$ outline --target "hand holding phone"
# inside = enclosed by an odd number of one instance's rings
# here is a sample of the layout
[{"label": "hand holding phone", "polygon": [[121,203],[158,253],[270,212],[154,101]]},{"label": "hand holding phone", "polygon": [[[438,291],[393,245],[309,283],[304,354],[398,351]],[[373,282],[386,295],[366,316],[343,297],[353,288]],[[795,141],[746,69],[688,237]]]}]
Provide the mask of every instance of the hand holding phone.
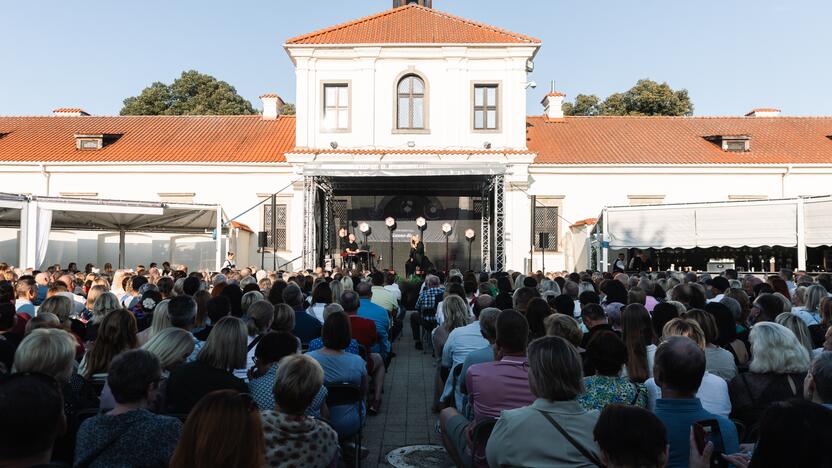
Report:
[{"label": "hand holding phone", "polygon": [[704,451],[705,447],[708,442],[712,443],[713,449],[710,465],[712,467],[727,467],[728,463],[721,455],[726,452],[718,421],[714,419],[696,421],[693,426],[694,439],[700,454]]}]

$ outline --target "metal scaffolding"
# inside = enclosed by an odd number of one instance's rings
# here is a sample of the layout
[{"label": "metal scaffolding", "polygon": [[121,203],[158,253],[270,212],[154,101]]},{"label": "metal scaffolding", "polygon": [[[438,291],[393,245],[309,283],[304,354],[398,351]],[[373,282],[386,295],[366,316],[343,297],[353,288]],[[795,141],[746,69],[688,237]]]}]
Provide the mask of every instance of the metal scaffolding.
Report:
[{"label": "metal scaffolding", "polygon": [[502,175],[495,175],[493,179],[494,189],[494,270],[498,271],[503,271],[505,262],[505,254],[504,209],[505,205],[504,200],[505,189],[504,176]]}]

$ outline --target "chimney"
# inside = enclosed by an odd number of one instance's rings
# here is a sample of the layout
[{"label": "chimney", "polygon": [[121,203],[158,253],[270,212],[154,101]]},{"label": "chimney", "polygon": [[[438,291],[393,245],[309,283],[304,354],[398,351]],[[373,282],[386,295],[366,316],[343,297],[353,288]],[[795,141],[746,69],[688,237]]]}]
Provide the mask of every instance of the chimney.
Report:
[{"label": "chimney", "polygon": [[744,115],[747,117],[776,117],[780,116],[781,110],[774,108],[757,108]]},{"label": "chimney", "polygon": [[52,111],[53,115],[54,116],[73,117],[90,116],[90,114],[80,108],[57,108]]},{"label": "chimney", "polygon": [[543,98],[542,103],[544,106],[544,110],[545,116],[549,119],[562,119],[564,116],[562,107],[564,99],[566,95],[560,92],[552,91]]},{"label": "chimney", "polygon": [[268,93],[261,96],[260,97],[263,107],[262,119],[267,120],[272,120],[276,119],[280,113],[280,108],[284,105],[284,101],[275,93]]}]

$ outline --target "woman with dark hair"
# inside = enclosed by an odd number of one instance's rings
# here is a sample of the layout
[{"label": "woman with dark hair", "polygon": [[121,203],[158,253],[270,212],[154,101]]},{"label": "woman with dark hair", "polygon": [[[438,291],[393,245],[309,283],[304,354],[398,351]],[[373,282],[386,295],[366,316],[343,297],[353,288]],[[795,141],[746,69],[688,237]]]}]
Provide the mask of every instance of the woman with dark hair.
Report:
[{"label": "woman with dark hair", "polygon": [[574,318],[575,309],[574,301],[570,295],[566,294],[559,294],[553,301],[556,314],[557,313],[567,315]]},{"label": "woman with dark hair", "polygon": [[[352,337],[349,318],[345,312],[335,312],[326,317],[321,333],[324,349],[312,351],[306,354],[319,362],[324,371],[324,384],[350,384],[361,388],[363,395],[367,392],[369,381],[365,361],[359,356],[343,351],[349,346]],[[356,434],[360,427],[366,411],[363,402],[355,404],[338,405],[330,407],[330,422],[339,435],[343,439]]]},{"label": "woman with dark hair", "polygon": [[286,288],[287,284],[285,281],[281,280],[274,282],[272,286],[269,291],[268,297],[268,301],[274,305],[276,305],[284,303],[283,296],[283,290]]},{"label": "woman with dark hair", "polygon": [[605,295],[602,301],[602,305],[614,303],[618,303],[626,305],[628,302],[628,293],[626,287],[620,281],[614,280],[608,280],[601,283],[601,290]]},{"label": "woman with dark hair", "polygon": [[207,468],[240,467],[258,467],[264,465],[265,445],[260,413],[256,404],[250,395],[229,390],[220,390],[208,394],[197,403],[188,417],[177,446],[170,461],[170,468],[203,467]]},{"label": "woman with dark hair", "polygon": [[235,284],[228,284],[222,291],[220,295],[228,298],[231,309],[231,315],[238,318],[242,318],[242,300],[243,294],[240,288]]},{"label": "woman with dark hair", "polygon": [[106,374],[113,358],[124,351],[135,349],[138,345],[136,320],[133,314],[125,309],[116,309],[103,318],[99,329],[97,337],[91,348],[84,356],[79,367],[79,372],[86,380],[97,374]]},{"label": "woman with dark hair", "polygon": [[501,310],[511,309],[513,306],[513,296],[512,298],[513,290],[511,280],[507,275],[501,275],[497,277],[497,287],[499,292],[495,298],[495,306]]},{"label": "woman with dark hair", "polygon": [[633,382],[642,383],[652,376],[653,363],[656,350],[655,336],[649,314],[644,306],[640,304],[630,304],[623,309],[621,314],[622,338],[627,348],[627,359],[623,374]]},{"label": "woman with dark hair", "polygon": [[618,403],[646,407],[648,400],[647,390],[644,384],[630,381],[626,376],[620,376],[622,366],[626,364],[628,357],[627,345],[612,331],[603,331],[594,335],[589,342],[585,355],[596,374],[584,378],[585,392],[577,398],[582,407],[588,410],[602,410],[607,404]]},{"label": "woman with dark hair", "polygon": [[332,291],[328,283],[324,282],[320,282],[315,285],[312,290],[311,300],[311,304],[305,312],[317,318],[322,324],[324,320],[323,313],[325,307],[332,302]]},{"label": "woman with dark hair", "polygon": [[[722,303],[711,302],[706,304],[705,311],[713,317],[715,323],[717,334],[714,344],[729,352],[734,358],[735,366],[743,366],[747,364],[749,357],[748,349],[746,343],[737,338],[737,328],[733,313],[728,306]],[[731,298],[723,298],[724,301],[736,301]]]},{"label": "woman with dark hair", "polygon": [[544,321],[552,312],[547,301],[541,298],[534,298],[528,302],[526,313],[526,318],[529,324],[529,341],[545,336],[546,336],[546,327]]},{"label": "woman with dark hair", "polygon": [[767,277],[767,283],[773,288],[774,292],[782,294],[786,299],[790,301],[792,300],[788,285],[781,277],[774,275]]},{"label": "woman with dark hair", "polygon": [[661,336],[664,325],[673,319],[678,317],[679,313],[676,307],[672,304],[666,302],[662,302],[657,304],[652,313],[652,323],[655,336]]}]

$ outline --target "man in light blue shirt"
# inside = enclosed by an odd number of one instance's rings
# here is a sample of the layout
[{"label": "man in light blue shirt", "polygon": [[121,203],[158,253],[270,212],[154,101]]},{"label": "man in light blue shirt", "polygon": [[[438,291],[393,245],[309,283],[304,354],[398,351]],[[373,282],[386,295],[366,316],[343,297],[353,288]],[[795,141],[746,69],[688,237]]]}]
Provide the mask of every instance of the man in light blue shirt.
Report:
[{"label": "man in light blue shirt", "polygon": [[36,315],[36,309],[33,303],[37,296],[37,286],[34,280],[30,279],[20,279],[17,284],[15,290],[16,295],[15,308],[17,314],[26,314],[30,319]]},{"label": "man in light blue shirt", "polygon": [[[443,348],[441,363],[442,366],[450,369],[450,375],[452,376],[455,367],[463,364],[466,358],[471,352],[482,349],[491,344],[482,335],[479,321],[475,320],[471,324],[459,327],[451,331]],[[451,395],[453,391],[453,379],[450,377],[446,380],[441,399],[443,400]]]},{"label": "man in light blue shirt", "polygon": [[372,352],[380,353],[384,357],[389,355],[391,350],[391,346],[388,338],[391,324],[388,311],[382,307],[372,302],[372,288],[371,284],[364,282],[360,282],[355,288],[360,298],[360,305],[357,316],[375,321],[380,344],[373,347]]}]

